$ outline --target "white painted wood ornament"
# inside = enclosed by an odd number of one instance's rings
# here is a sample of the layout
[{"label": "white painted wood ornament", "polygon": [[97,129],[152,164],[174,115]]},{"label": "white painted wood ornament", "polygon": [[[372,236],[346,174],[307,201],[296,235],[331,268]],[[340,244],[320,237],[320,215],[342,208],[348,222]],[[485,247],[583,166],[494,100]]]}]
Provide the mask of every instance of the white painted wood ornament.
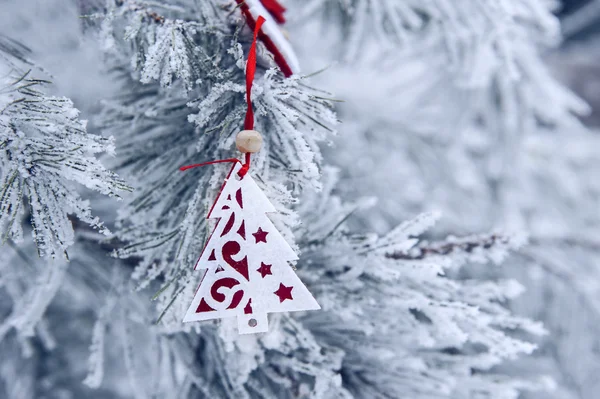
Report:
[{"label": "white painted wood ornament", "polygon": [[268,331],[268,313],[312,310],[320,309],[319,305],[295,273],[289,262],[297,260],[297,256],[267,216],[276,210],[248,172],[250,165],[251,154],[261,150],[262,136],[253,129],[254,119],[250,94],[256,66],[256,38],[265,20],[258,16],[254,33],[254,40],[250,49],[246,71],[246,95],[248,107],[243,131],[235,138],[238,150],[245,153],[246,162],[242,164],[238,159],[219,160],[181,167],[181,170],[223,162],[233,162],[232,167],[208,215],[212,219],[218,219],[216,226],[208,240],[195,266],[195,270],[205,269],[202,279],[183,321],[187,322],[236,317],[240,335]]},{"label": "white painted wood ornament", "polygon": [[226,179],[222,190],[207,217],[219,219],[194,269],[207,269],[193,300],[184,318],[184,322],[197,321],[230,317],[236,317],[240,334],[264,332],[268,330],[267,313],[298,311],[321,309],[319,305],[298,277],[288,262],[298,259],[295,253],[266,215],[276,210],[248,173],[242,179],[237,175],[242,167],[241,163],[235,163]]}]

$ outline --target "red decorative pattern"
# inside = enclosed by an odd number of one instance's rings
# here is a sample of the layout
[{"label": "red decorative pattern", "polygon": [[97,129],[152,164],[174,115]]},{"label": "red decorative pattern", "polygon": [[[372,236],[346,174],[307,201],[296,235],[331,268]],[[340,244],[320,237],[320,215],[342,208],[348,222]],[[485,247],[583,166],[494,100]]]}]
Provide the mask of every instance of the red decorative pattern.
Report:
[{"label": "red decorative pattern", "polygon": [[293,299],[292,295],[292,291],[293,287],[292,286],[288,287],[286,286],[282,283],[280,283],[279,289],[273,293],[278,296],[281,303],[285,300],[291,300]]},{"label": "red decorative pattern", "polygon": [[[206,320],[227,317],[237,317],[238,329],[241,333],[267,332],[268,326],[267,313],[319,309],[318,305],[288,263],[298,258],[289,245],[268,219],[267,214],[276,210],[249,175],[243,178],[229,177],[216,200],[215,213],[211,215],[219,219],[197,263],[197,267],[208,269],[204,275],[184,320],[189,321]],[[238,171],[243,166],[239,163],[234,165],[229,176]],[[230,208],[223,210],[224,204]]]},{"label": "red decorative pattern", "polygon": [[222,234],[221,232],[221,237],[225,236],[226,235],[230,232],[235,222],[235,214],[232,213],[227,223],[224,228]]},{"label": "red decorative pattern", "polygon": [[256,233],[251,234],[255,237],[256,243],[262,242],[266,243],[267,241],[267,239],[266,238],[269,233],[265,231],[261,230],[263,229],[259,227],[259,228]]},{"label": "red decorative pattern", "polygon": [[240,244],[235,241],[229,241],[222,247],[222,255],[225,262],[244,277],[247,280],[249,280],[248,267],[248,263],[246,255],[239,261],[234,260],[233,256],[239,253],[241,249]]},{"label": "red decorative pattern", "polygon": [[252,308],[251,303],[252,299],[249,299],[247,304],[244,309],[244,314],[252,314]]},{"label": "red decorative pattern", "polygon": [[242,191],[241,188],[236,191],[236,201],[241,209],[243,209]]},{"label": "red decorative pattern", "polygon": [[272,275],[271,269],[272,265],[263,263],[265,262],[261,262],[261,266],[256,270],[261,274],[262,278],[264,278],[268,275]]},{"label": "red decorative pattern", "polygon": [[240,226],[240,227],[237,232],[244,240],[246,239],[245,226],[245,224],[243,220]]},{"label": "red decorative pattern", "polygon": [[214,311],[216,310],[214,309],[207,304],[204,298],[202,298],[200,303],[196,310],[196,313],[200,313]]},{"label": "red decorative pattern", "polygon": [[[210,288],[211,299],[219,303],[226,304],[227,296],[222,293],[222,289],[226,288],[230,290],[241,284],[237,279],[226,277],[216,281]],[[234,293],[229,304],[228,303],[227,309],[236,309],[244,296],[243,290],[236,290]],[[198,313],[214,311],[216,310],[208,304],[203,297],[196,311]]]}]

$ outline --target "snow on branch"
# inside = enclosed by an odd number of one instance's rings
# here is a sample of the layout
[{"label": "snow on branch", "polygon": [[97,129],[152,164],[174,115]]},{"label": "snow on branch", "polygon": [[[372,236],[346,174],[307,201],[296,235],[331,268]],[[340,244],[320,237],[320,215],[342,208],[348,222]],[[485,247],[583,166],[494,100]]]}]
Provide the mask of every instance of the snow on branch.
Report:
[{"label": "snow on branch", "polygon": [[[516,333],[543,334],[543,328],[530,320],[514,316],[504,305],[505,300],[521,294],[522,288],[513,281],[460,280],[445,274],[447,270],[460,268],[465,262],[463,254],[479,253],[472,261],[490,260],[519,246],[520,240],[497,234],[448,240],[439,244],[419,243],[418,238],[439,216],[427,214],[402,224],[385,236],[352,233],[347,224],[348,215],[363,207],[360,203],[344,203],[333,194],[336,171],[325,168],[323,193],[305,191],[297,208],[304,223],[295,228],[302,254],[296,270],[323,306],[323,312],[270,316],[271,331],[268,335],[238,336],[235,322],[228,319],[196,326],[201,333],[172,334],[182,330],[177,318],[167,315],[158,325],[148,326],[140,307],[147,292],[127,292],[115,306],[120,314],[107,320],[101,310],[97,327],[104,329],[103,323],[109,324],[110,338],[116,336],[126,361],[119,362],[133,389],[142,389],[144,395],[159,395],[171,392],[201,392],[207,396],[251,398],[258,394],[273,398],[283,388],[288,392],[299,392],[316,399],[363,397],[384,398],[397,396],[424,399],[434,395],[467,399],[481,391],[490,396],[515,398],[523,390],[548,388],[548,381],[525,375],[518,379],[500,373],[494,368],[504,361],[532,352],[535,345],[516,337]],[[188,284],[181,275],[162,287],[165,299],[158,298],[158,309],[162,309],[179,290],[192,295],[197,284]],[[97,369],[103,357],[97,350],[109,351],[109,345],[103,348],[102,341],[107,339],[103,331],[93,336],[90,380],[98,384],[102,371]],[[436,249],[430,255],[394,258],[388,254],[408,253],[420,247]],[[178,369],[179,373],[165,377],[164,370]],[[144,350],[149,344],[157,350]]]},{"label": "snow on branch", "polygon": [[[130,180],[136,182],[136,193],[120,212],[118,237],[127,243],[115,253],[120,257],[142,256],[134,274],[142,289],[158,277],[174,282],[159,298],[163,306],[172,305],[173,295],[192,290],[195,284],[185,278],[202,247],[204,234],[208,229],[205,218],[207,210],[222,179],[225,167],[213,166],[182,173],[177,169],[184,164],[234,157],[234,136],[242,129],[245,110],[245,59],[250,37],[242,20],[207,2],[191,14],[188,4],[183,10],[125,1],[109,12],[102,26],[105,42],[112,43],[111,61],[127,85],[125,93],[117,99],[107,102],[97,124],[117,137],[120,153],[114,167]],[[261,44],[258,71],[253,90],[253,101],[256,112],[256,127],[264,136],[263,150],[253,158],[251,173],[260,177],[269,197],[281,213],[278,227],[293,242],[290,227],[298,223],[296,214],[285,207],[305,188],[318,189],[321,159],[319,144],[332,135],[337,122],[329,94],[313,88],[303,76],[286,79],[272,65]],[[173,326],[179,328],[178,320],[172,319]]]},{"label": "snow on branch", "polygon": [[[548,384],[531,375],[518,380],[496,374],[494,368],[505,360],[531,353],[536,346],[517,337],[520,332],[536,335],[546,333],[540,325],[528,319],[515,316],[504,306],[506,300],[522,293],[522,287],[513,281],[460,280],[445,272],[459,269],[468,262],[486,263],[503,259],[509,251],[519,248],[523,242],[522,237],[496,234],[448,239],[439,243],[419,242],[418,238],[439,216],[435,214],[426,214],[400,225],[385,236],[352,233],[344,221],[355,208],[326,192],[324,196],[304,197],[299,210],[305,222],[300,240],[303,256],[298,266],[298,273],[316,296],[325,311],[310,313],[302,318],[302,327],[311,333],[317,342],[333,352],[343,352],[342,373],[344,377],[344,389],[359,397],[383,398],[393,396],[423,398],[442,392],[444,397],[469,398],[481,387],[515,398],[521,390],[547,388]],[[312,225],[332,233],[320,240],[313,240]],[[331,179],[335,180],[335,171],[326,173],[325,185],[332,188]]]},{"label": "snow on branch", "polygon": [[448,237],[445,241],[431,243],[423,242],[419,245],[406,251],[398,251],[386,254],[390,259],[403,260],[418,260],[434,258],[452,257],[455,263],[463,264],[469,262],[485,263],[489,261],[499,264],[505,259],[509,251],[520,248],[526,241],[526,237],[522,234],[509,235],[496,233],[485,235],[478,235],[460,238],[454,237]]},{"label": "snow on branch", "polygon": [[[535,49],[535,45],[547,46],[557,44],[560,37],[559,21],[553,13],[559,2],[540,0],[516,0],[512,1],[472,0],[453,2],[446,0],[423,1],[419,0],[396,1],[392,0],[312,0],[295,4],[295,21],[300,21],[315,15],[327,16],[329,22],[325,25],[340,27],[347,38],[343,47],[343,56],[348,61],[354,60],[362,53],[369,54],[367,42],[377,40],[377,47],[396,54],[400,49],[413,50],[417,53],[445,53],[446,66],[456,71],[461,79],[471,84],[479,85],[488,81],[491,73],[499,69],[503,70],[503,74],[516,79],[521,75],[521,68],[526,61],[523,56]],[[339,16],[331,24],[331,14]]]},{"label": "snow on branch", "polygon": [[79,112],[69,99],[45,95],[42,89],[47,82],[31,77],[31,71],[22,71],[9,53],[0,58],[0,231],[2,243],[9,239],[20,241],[23,235],[23,219],[27,216],[33,228],[32,234],[40,255],[54,257],[63,253],[73,243],[74,234],[69,215],[73,215],[103,233],[109,233],[100,220],[92,215],[89,203],[77,193],[78,184],[105,195],[117,197],[119,192],[128,188],[116,174],[106,169],[95,156],[101,153],[114,154],[113,138],[105,138],[86,133],[86,121],[79,120]]},{"label": "snow on branch", "polygon": [[[351,231],[345,221],[370,201],[347,205],[334,195],[335,172],[323,167],[317,145],[328,137],[336,118],[330,109],[330,96],[311,87],[302,76],[285,80],[269,66],[268,54],[262,52],[252,98],[257,112],[257,127],[265,137],[264,150],[254,159],[252,172],[281,214],[272,220],[290,241],[294,232],[302,258],[296,265],[298,273],[325,310],[304,315],[273,315],[270,335],[239,338],[230,320],[185,327],[180,322],[199,281],[190,272],[210,228],[204,219],[226,168],[217,166],[180,173],[176,169],[183,164],[231,157],[234,136],[241,127],[244,111],[244,53],[249,41],[239,20],[223,17],[224,9],[211,9],[206,13],[162,9],[157,20],[151,11],[130,9],[120,16],[116,11],[104,23],[131,33],[124,41],[119,33],[112,36],[114,63],[126,85],[117,99],[107,102],[98,124],[118,137],[120,152],[114,167],[135,182],[138,189],[119,214],[118,238],[127,243],[116,254],[122,257],[135,257],[136,269],[133,275],[138,289],[151,289],[157,309],[141,313],[129,300],[119,301],[115,328],[104,329],[102,314],[92,343],[95,353],[90,362],[90,384],[101,385],[99,367],[105,331],[114,331],[123,350],[127,378],[139,396],[164,396],[168,393],[247,398],[259,396],[274,397],[284,391],[313,398],[388,397],[430,398],[436,395],[457,398],[474,397],[478,385],[513,398],[519,389],[535,386],[493,374],[493,367],[535,349],[531,343],[515,337],[515,332],[540,333],[534,322],[513,317],[501,303],[519,293],[519,287],[503,282],[461,281],[445,273],[469,261],[494,259],[517,247],[516,239],[471,247],[467,243],[480,238],[448,239],[448,243],[457,243],[447,255],[395,259],[389,254],[418,254],[419,236],[433,225],[438,215],[427,214],[400,225],[385,236]],[[131,14],[144,23],[132,29]],[[148,297],[148,291],[130,293],[129,297]],[[320,172],[324,175],[323,184],[313,184]],[[160,320],[149,329],[150,314]],[[324,188],[319,194],[302,187]],[[210,8],[215,2],[205,1],[201,7]],[[298,198],[302,199],[292,210],[288,209]],[[185,48],[176,43],[190,39]]]}]

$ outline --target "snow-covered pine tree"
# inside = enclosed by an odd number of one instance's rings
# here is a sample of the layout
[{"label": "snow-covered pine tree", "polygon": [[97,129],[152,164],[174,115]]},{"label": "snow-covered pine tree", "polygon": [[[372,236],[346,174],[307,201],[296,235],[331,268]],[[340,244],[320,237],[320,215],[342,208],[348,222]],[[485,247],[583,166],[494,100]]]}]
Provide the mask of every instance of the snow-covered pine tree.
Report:
[{"label": "snow-covered pine tree", "polygon": [[[204,168],[182,174],[176,169],[186,163],[231,157],[233,138],[242,125],[244,110],[244,60],[250,36],[236,6],[222,1],[171,1],[164,3],[119,0],[97,9],[83,2],[89,20],[97,20],[110,78],[122,83],[119,92],[105,102],[103,112],[93,119],[93,130],[116,137],[117,154],[111,167],[136,188],[120,206],[112,240],[105,241],[78,223],[78,240],[69,252],[70,264],[46,266],[47,259],[32,257],[32,243],[3,251],[0,266],[1,295],[8,295],[2,314],[12,315],[2,321],[1,391],[11,397],[41,397],[66,392],[76,397],[97,397],[374,398],[404,397],[419,398],[516,398],[521,390],[540,386],[533,379],[498,373],[496,366],[533,350],[534,346],[520,339],[518,334],[542,334],[542,326],[511,314],[502,304],[520,293],[521,285],[511,280],[465,279],[460,272],[466,264],[498,263],[524,242],[523,236],[497,233],[419,243],[417,237],[433,225],[438,215],[428,213],[376,236],[347,225],[359,211],[376,215],[372,200],[343,201],[334,193],[339,190],[337,172],[325,166],[318,146],[330,140],[337,121],[331,106],[331,95],[313,87],[310,79],[301,75],[286,79],[270,63],[269,54],[262,49],[253,99],[258,125],[266,144],[253,163],[252,173],[279,213],[271,220],[301,255],[296,270],[324,309],[317,313],[272,315],[269,334],[238,337],[234,321],[188,325],[180,322],[198,284],[192,270],[209,230],[204,219],[225,173],[224,167]],[[31,267],[61,272],[33,281]],[[91,342],[89,361],[82,358]]]},{"label": "snow-covered pine tree", "polygon": [[127,187],[115,174],[107,170],[98,162],[95,155],[103,152],[112,154],[114,150],[113,139],[86,133],[86,122],[78,118],[79,112],[68,99],[46,95],[42,90],[48,82],[35,77],[27,49],[7,37],[0,36],[0,167],[0,232],[3,242],[9,240],[18,242],[23,240],[23,219],[27,218],[32,228],[32,235],[42,256],[61,256],[74,241],[74,234],[69,215],[74,216],[103,233],[108,234],[99,219],[93,217],[88,203],[77,193],[76,182],[105,195],[114,196]]},{"label": "snow-covered pine tree", "polygon": [[[556,75],[578,80],[578,86],[593,87],[590,57],[598,50],[594,40],[555,51],[560,42],[560,23],[554,14],[561,6],[559,1],[429,1],[339,1],[315,0],[303,3],[293,1],[289,15],[297,15],[290,28],[292,39],[296,32],[315,33],[318,37],[304,37],[294,43],[304,62],[312,62],[315,69],[342,60],[329,73],[315,76],[320,85],[346,100],[338,109],[340,119],[344,121],[344,133],[326,157],[344,170],[339,190],[345,198],[372,193],[380,199],[376,212],[364,214],[358,227],[384,231],[423,208],[439,209],[444,216],[436,232],[467,234],[499,227],[511,231],[528,230],[530,244],[511,259],[501,275],[516,277],[526,285],[528,294],[513,303],[516,309],[544,322],[550,332],[536,353],[535,366],[554,376],[562,388],[541,398],[595,398],[599,382],[592,377],[600,367],[594,348],[598,345],[598,293],[599,225],[599,138],[597,130],[583,126],[579,119],[591,109],[556,79]],[[591,5],[577,13],[570,22],[585,20],[595,6]],[[353,38],[342,42],[342,35]],[[519,366],[528,369],[531,362]]]}]

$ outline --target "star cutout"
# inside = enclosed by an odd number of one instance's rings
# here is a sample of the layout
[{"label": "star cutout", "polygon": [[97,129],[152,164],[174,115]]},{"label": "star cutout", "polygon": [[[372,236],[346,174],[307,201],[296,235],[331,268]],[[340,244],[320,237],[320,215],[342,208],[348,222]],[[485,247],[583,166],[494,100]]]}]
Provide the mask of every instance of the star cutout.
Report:
[{"label": "star cutout", "polygon": [[293,300],[292,294],[291,291],[292,293],[293,286],[288,287],[280,283],[278,290],[274,292],[279,298],[280,299],[280,303],[287,299]]},{"label": "star cutout", "polygon": [[266,275],[272,275],[271,268],[272,265],[264,264],[266,263],[261,262],[261,266],[256,270],[261,274],[262,278],[265,278]]},{"label": "star cutout", "polygon": [[262,242],[266,243],[267,242],[266,237],[268,233],[268,232],[263,231],[262,228],[259,228],[257,232],[252,234],[255,237],[256,243]]}]

